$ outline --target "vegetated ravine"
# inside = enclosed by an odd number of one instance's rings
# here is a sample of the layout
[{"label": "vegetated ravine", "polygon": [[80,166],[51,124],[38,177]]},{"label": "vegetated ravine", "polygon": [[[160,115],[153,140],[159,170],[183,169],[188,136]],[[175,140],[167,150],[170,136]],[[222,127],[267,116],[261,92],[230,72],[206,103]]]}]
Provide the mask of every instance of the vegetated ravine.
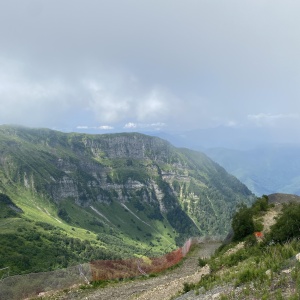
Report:
[{"label": "vegetated ravine", "polygon": [[0,191],[4,200],[0,203],[5,208],[0,215],[1,239],[0,268],[9,267],[11,275],[15,274],[51,270],[90,260],[124,258],[147,253],[150,256],[161,255],[181,245],[185,239],[191,236],[225,236],[230,228],[230,219],[238,204],[243,203],[250,204],[255,197],[245,186],[202,153],[184,149],[178,149],[162,139],[136,133],[130,133],[95,135],[59,132],[47,129],[32,129],[13,126],[0,126]]}]

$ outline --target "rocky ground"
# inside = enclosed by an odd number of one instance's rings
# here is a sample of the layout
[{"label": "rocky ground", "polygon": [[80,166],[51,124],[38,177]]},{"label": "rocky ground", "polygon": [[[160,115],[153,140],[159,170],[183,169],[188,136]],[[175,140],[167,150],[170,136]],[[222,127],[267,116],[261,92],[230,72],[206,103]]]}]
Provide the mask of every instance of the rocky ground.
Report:
[{"label": "rocky ground", "polygon": [[[224,299],[229,300],[255,300],[262,299],[261,297],[257,296],[256,291],[256,287],[252,283],[248,285],[244,285],[237,287],[231,284],[223,285],[219,285],[207,291],[203,288],[196,290],[192,290],[188,292],[177,297],[173,297],[173,300],[220,300]],[[291,269],[286,269],[281,272],[277,276],[272,279],[272,283],[269,288],[270,292],[267,299],[265,296],[263,299],[274,300],[281,299],[287,299],[296,300],[300,299],[292,296],[295,295],[297,289],[296,284],[291,275]]]}]

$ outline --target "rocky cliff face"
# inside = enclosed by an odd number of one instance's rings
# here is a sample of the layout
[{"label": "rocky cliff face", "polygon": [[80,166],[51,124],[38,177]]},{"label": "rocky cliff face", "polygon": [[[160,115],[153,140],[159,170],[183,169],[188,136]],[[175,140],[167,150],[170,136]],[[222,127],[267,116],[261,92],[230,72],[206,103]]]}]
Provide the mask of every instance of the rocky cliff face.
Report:
[{"label": "rocky cliff face", "polygon": [[0,165],[2,170],[0,188],[4,193],[9,185],[18,185],[52,200],[59,207],[61,201],[72,199],[80,207],[88,207],[96,203],[100,205],[110,205],[114,202],[130,203],[139,211],[147,211],[150,217],[158,219],[167,218],[168,222],[179,232],[197,235],[202,234],[224,234],[229,227],[229,219],[236,206],[239,202],[251,203],[253,197],[250,191],[236,179],[229,175],[220,167],[209,159],[203,154],[187,150],[177,149],[167,142],[158,138],[135,133],[129,134],[96,135],[74,134],[66,134],[49,130],[20,128],[14,127],[0,127]]},{"label": "rocky cliff face", "polygon": [[97,140],[93,139],[87,139],[83,142],[86,148],[92,152],[95,157],[100,157],[104,154],[106,156],[111,159],[121,158],[142,159],[150,159],[156,161],[165,161],[169,158],[172,146],[165,141],[160,139],[148,136],[132,133],[134,134],[112,135],[104,135],[101,139]]}]

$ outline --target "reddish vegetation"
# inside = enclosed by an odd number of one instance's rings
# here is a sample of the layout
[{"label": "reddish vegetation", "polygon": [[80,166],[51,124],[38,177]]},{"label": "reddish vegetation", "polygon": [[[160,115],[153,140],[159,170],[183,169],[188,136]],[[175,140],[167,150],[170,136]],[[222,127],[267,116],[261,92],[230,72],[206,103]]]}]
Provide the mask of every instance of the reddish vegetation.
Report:
[{"label": "reddish vegetation", "polygon": [[158,273],[178,263],[189,251],[192,243],[191,240],[188,240],[183,247],[173,251],[163,256],[154,258],[149,258],[146,262],[142,259],[115,260],[102,260],[94,261],[90,262],[93,281],[100,280],[108,280],[120,278],[124,278],[135,277],[144,274]]}]

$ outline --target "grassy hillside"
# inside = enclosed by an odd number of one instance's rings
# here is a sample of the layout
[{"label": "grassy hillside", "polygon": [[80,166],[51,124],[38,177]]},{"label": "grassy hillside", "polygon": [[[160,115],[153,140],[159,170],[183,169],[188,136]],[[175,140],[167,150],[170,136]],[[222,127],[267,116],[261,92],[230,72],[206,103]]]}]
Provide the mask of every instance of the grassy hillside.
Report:
[{"label": "grassy hillside", "polygon": [[[210,274],[205,276],[195,285],[185,285],[184,292],[189,292],[189,299],[213,299],[216,294],[221,299],[300,299],[300,259],[295,257],[300,251],[299,233],[300,223],[300,202],[292,202],[296,197],[285,195],[281,197],[278,193],[275,197],[271,194],[272,203],[268,204],[267,197],[259,198],[251,208],[241,207],[234,217],[232,225],[234,229],[233,242],[223,245],[210,260],[199,259],[199,266],[209,265],[211,270]],[[253,233],[258,229],[263,232],[263,238],[256,238]],[[270,216],[276,216],[272,226],[268,222]],[[250,216],[252,223],[244,216]]]},{"label": "grassy hillside", "polygon": [[147,252],[151,256],[162,254],[182,244],[185,239],[191,236],[208,235],[226,235],[230,227],[230,219],[238,203],[249,204],[253,199],[251,192],[233,176],[227,174],[225,170],[201,153],[184,149],[178,149],[161,139],[135,133],[106,135],[67,134],[46,129],[34,129],[5,126],[0,126],[0,191],[11,203],[0,204],[5,207],[0,217],[0,239],[3,258],[0,262],[0,268],[9,266],[13,273],[37,271],[62,267],[81,261],[95,259],[127,257]]}]

